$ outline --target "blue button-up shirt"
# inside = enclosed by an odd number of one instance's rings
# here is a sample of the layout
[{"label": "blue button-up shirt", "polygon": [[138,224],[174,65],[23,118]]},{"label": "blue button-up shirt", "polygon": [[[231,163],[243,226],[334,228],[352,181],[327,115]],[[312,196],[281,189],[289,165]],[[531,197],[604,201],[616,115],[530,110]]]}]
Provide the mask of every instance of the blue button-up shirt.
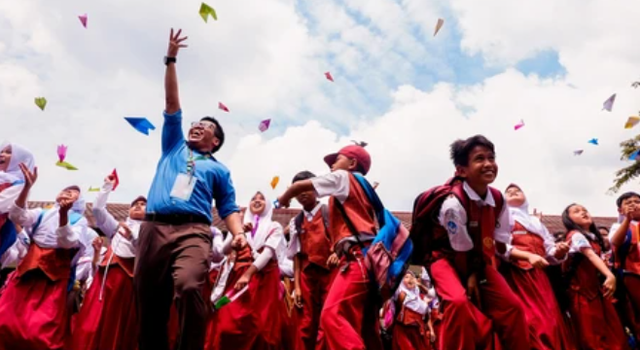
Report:
[{"label": "blue button-up shirt", "polygon": [[197,180],[192,194],[188,201],[169,196],[179,173],[187,174],[187,164],[190,150],[184,136],[182,128],[182,114],[181,109],[173,114],[164,113],[165,120],[162,133],[162,155],[159,161],[154,179],[148,195],[147,213],[164,214],[177,214],[200,215],[206,217],[212,222],[212,199],[215,199],[219,216],[224,219],[229,215],[239,210],[235,200],[235,191],[231,179],[229,170],[214,158],[196,159],[203,155],[194,149],[192,157],[196,158],[194,176]]}]

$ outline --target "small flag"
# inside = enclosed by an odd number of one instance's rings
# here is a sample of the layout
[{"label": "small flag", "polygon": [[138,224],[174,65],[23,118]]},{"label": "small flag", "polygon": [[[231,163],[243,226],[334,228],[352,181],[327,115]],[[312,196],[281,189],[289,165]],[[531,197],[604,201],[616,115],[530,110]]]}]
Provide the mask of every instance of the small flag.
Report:
[{"label": "small flag", "polygon": [[236,290],[232,290],[226,294],[226,295],[221,298],[214,304],[214,308],[217,310],[226,305],[236,300],[237,299],[248,290],[249,285],[247,284],[244,288],[236,293],[232,293]]}]

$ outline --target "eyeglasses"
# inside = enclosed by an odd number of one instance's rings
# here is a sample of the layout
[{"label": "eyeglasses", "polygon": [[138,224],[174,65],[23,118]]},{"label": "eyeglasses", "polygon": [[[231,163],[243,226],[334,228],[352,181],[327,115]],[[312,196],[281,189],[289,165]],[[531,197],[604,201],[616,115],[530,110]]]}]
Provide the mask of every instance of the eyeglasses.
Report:
[{"label": "eyeglasses", "polygon": [[199,122],[192,122],[191,125],[192,128],[196,127],[203,128],[207,128],[214,131],[215,125],[211,123],[202,122],[198,121]]}]

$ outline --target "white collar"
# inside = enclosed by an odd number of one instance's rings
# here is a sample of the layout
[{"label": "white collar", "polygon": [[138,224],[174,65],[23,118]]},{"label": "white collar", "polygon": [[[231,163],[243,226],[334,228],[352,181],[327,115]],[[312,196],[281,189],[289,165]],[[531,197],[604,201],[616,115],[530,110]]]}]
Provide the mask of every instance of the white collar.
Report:
[{"label": "white collar", "polygon": [[303,211],[305,215],[305,217],[312,219],[314,218],[317,213],[320,209],[322,205],[322,203],[318,202],[318,204],[309,212],[303,209]]},{"label": "white collar", "polygon": [[493,197],[492,192],[488,187],[487,190],[487,194],[485,199],[483,199],[470,187],[466,181],[463,182],[463,187],[465,191],[471,200],[481,202],[482,205],[488,205],[494,207],[495,207],[495,201]]}]

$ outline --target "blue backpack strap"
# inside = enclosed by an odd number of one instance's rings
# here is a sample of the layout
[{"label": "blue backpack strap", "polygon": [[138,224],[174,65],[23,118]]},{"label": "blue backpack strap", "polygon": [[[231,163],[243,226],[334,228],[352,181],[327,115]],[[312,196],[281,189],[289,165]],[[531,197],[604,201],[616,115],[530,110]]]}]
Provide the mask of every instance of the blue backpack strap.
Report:
[{"label": "blue backpack strap", "polygon": [[380,226],[384,226],[384,212],[385,208],[377,194],[373,188],[365,178],[360,174],[356,173],[352,173],[364,191],[368,198],[370,203],[374,210]]},{"label": "blue backpack strap", "polygon": [[3,225],[0,229],[0,256],[4,254],[17,240],[17,232],[15,226],[11,220],[7,219]]}]

